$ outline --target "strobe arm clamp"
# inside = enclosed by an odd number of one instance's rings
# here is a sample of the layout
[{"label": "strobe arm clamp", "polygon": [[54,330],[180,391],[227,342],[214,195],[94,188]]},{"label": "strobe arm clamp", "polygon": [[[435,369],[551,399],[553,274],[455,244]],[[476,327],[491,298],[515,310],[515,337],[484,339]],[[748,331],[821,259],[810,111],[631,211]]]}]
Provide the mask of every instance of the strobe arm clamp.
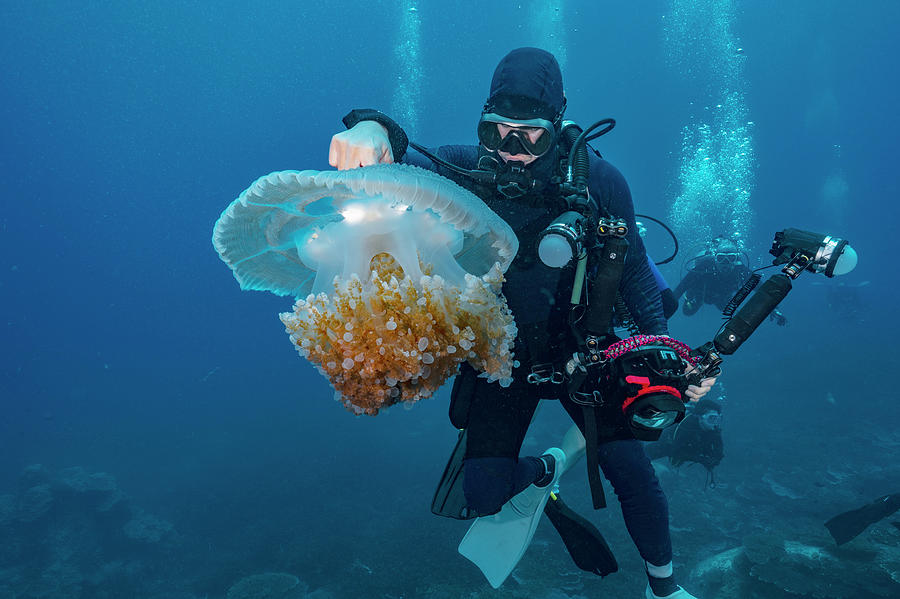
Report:
[{"label": "strobe arm clamp", "polygon": [[574,210],[589,218],[595,218],[596,205],[591,198],[586,185],[578,186],[572,183],[565,181],[560,184],[560,195],[565,205],[567,210]]},{"label": "strobe arm clamp", "polygon": [[708,342],[691,352],[693,356],[697,356],[701,359],[694,366],[687,376],[687,383],[690,385],[699,385],[705,377],[706,378],[718,376],[721,372],[720,366],[723,360],[720,354],[716,349],[713,342]]}]

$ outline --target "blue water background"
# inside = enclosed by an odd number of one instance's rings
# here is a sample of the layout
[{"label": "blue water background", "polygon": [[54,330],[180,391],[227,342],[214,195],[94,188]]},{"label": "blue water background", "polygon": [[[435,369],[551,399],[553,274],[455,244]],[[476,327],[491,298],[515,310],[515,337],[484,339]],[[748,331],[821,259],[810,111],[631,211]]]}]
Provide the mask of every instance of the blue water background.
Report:
[{"label": "blue water background", "polygon": [[[485,584],[453,550],[465,527],[430,515],[430,496],[456,434],[446,419],[446,392],[408,411],[398,407],[376,418],[353,417],[332,399],[331,387],[292,348],[277,317],[292,301],[264,293],[242,291],[210,245],[212,227],[222,210],[257,177],[279,169],[326,169],[329,139],[350,107],[390,108],[396,73],[398,5],[386,2],[320,2],[5,2],[0,10],[0,161],[3,200],[0,216],[0,493],[13,492],[22,467],[38,462],[54,468],[76,465],[113,474],[125,492],[213,553],[206,592],[217,593],[245,573],[287,568],[316,587],[346,576],[384,592],[413,593],[395,563],[409,563],[426,580],[460,579],[481,590]],[[814,520],[900,487],[900,470],[894,464],[900,411],[897,407],[897,233],[900,186],[896,155],[900,5],[895,2],[789,2],[764,0],[740,3],[732,29],[744,48],[747,101],[756,155],[749,254],[763,261],[774,231],[790,226],[848,237],[860,254],[860,266],[846,278],[861,304],[849,317],[825,306],[830,279],[802,276],[782,308],[790,322],[784,329],[768,324],[727,363],[728,439],[735,460],[726,477],[736,486],[757,447],[777,445],[780,459],[807,471],[823,468],[822,457],[858,448],[859,463],[880,475],[845,483],[845,503],[807,505]],[[668,2],[585,2],[568,2],[566,85],[570,118],[584,124],[611,115],[619,126],[595,145],[628,179],[638,211],[665,217],[677,192],[683,128],[708,101],[692,80],[667,63],[663,24]],[[540,45],[527,27],[531,3],[458,2],[421,2],[421,103],[415,138],[426,145],[471,142],[494,65],[513,46]],[[710,307],[694,318],[674,317],[672,334],[696,345],[713,335],[719,319]],[[838,212],[821,208],[822,183],[839,167],[850,189]],[[548,406],[544,435],[525,447],[540,450],[566,426],[557,406]],[[632,577],[643,576],[627,543],[621,550]],[[655,229],[649,247],[660,255],[669,246]],[[675,286],[682,255],[662,271]],[[394,557],[378,555],[384,537]]]}]

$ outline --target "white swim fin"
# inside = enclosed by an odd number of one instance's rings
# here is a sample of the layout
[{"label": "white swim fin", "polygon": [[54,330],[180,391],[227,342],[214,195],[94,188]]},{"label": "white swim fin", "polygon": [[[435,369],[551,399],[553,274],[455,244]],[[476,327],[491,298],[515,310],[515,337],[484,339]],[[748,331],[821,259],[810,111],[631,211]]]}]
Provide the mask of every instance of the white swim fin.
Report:
[{"label": "white swim fin", "polygon": [[476,518],[458,547],[460,553],[480,568],[493,588],[499,588],[516,566],[530,544],[548,499],[561,477],[584,453],[585,441],[577,427],[573,426],[563,439],[562,448],[550,448],[545,453],[553,456],[556,461],[553,480],[545,487],[538,487],[533,484],[509,500],[497,514]]}]

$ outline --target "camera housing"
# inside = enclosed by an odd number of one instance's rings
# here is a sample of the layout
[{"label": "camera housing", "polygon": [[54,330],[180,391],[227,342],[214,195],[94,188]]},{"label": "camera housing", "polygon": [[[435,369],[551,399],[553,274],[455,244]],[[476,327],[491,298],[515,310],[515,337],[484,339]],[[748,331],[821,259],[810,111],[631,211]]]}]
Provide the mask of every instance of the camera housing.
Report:
[{"label": "camera housing", "polygon": [[675,350],[665,345],[649,344],[628,352],[611,361],[610,380],[614,397],[623,397],[621,409],[632,432],[637,439],[645,441],[655,441],[660,437],[662,430],[683,420],[685,416],[684,398],[683,393],[686,388],[684,373],[684,362]]}]

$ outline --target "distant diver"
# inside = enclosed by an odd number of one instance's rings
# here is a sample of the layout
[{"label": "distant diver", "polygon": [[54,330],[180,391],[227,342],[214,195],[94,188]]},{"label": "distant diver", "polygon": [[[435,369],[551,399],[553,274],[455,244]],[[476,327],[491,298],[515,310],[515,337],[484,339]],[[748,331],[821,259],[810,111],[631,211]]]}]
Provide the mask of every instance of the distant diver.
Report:
[{"label": "distant diver", "polygon": [[[707,247],[699,254],[687,262],[687,272],[674,291],[674,296],[676,301],[685,296],[682,311],[687,316],[692,316],[705,304],[714,306],[719,310],[725,312],[735,294],[753,274],[748,264],[748,259],[733,240],[723,236],[718,236],[707,243]],[[786,319],[779,310],[775,308],[769,318],[779,325],[786,325]]]},{"label": "distant diver", "polygon": [[668,457],[672,465],[677,467],[687,462],[702,464],[708,473],[708,485],[714,485],[715,481],[713,472],[724,457],[724,446],[721,427],[722,405],[717,401],[709,399],[702,399],[689,409],[689,414],[677,425],[665,430],[658,442],[646,444],[645,451],[651,460]]}]

